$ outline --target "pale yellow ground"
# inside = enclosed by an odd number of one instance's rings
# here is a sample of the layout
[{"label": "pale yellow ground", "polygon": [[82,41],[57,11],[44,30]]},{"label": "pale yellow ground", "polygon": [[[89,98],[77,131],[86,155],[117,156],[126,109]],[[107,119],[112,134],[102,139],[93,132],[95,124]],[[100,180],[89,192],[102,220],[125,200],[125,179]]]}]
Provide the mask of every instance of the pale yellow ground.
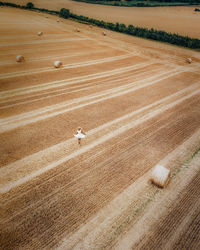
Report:
[{"label": "pale yellow ground", "polygon": [[[0,232],[0,249],[86,249],[160,249],[200,249],[199,229],[200,221],[199,213],[200,199],[200,156],[191,157],[200,145],[200,56],[199,52],[109,31],[106,36],[102,34],[104,30],[99,28],[64,19],[57,23],[57,16],[17,9],[2,7],[0,11],[0,85]],[[159,189],[148,182],[152,169],[157,163],[167,167],[172,171],[169,185],[164,189]],[[82,126],[87,134],[80,147],[73,135],[77,126]],[[63,68],[56,69],[52,66],[55,60],[62,60]],[[19,53],[25,57],[25,62],[16,63],[16,57]],[[192,64],[185,62],[188,57],[192,58]],[[43,31],[43,36],[37,36],[37,31]]]},{"label": "pale yellow ground", "polygon": [[[194,11],[195,6],[187,7],[155,7],[147,8],[125,7],[109,6],[89,4],[85,3],[77,2],[69,0],[59,0],[55,1],[43,0],[32,0],[36,7],[45,8],[55,10],[59,10],[63,7],[68,8],[73,13],[90,17],[106,21],[113,22],[120,22],[128,25],[130,24],[141,27],[154,28],[180,34],[189,36],[195,38],[200,38],[200,13]],[[26,5],[27,0],[10,0],[9,2],[18,3],[16,4]]]}]

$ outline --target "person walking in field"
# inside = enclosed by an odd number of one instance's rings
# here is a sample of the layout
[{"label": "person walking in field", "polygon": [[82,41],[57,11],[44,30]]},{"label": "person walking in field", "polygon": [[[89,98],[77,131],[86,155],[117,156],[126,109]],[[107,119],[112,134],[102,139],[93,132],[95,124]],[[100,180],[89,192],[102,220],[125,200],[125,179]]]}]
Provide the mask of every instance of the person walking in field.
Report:
[{"label": "person walking in field", "polygon": [[83,131],[81,127],[78,127],[77,132],[74,136],[78,139],[78,143],[81,147],[81,139],[85,138],[85,134],[86,135],[84,131]]}]

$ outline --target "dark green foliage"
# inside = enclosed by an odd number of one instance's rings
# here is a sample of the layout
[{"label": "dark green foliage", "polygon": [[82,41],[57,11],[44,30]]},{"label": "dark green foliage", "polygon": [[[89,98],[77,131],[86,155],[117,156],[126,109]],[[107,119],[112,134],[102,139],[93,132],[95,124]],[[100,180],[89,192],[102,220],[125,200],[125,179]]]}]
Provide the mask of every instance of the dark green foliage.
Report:
[{"label": "dark green foliage", "polygon": [[141,3],[137,3],[136,6],[139,7],[145,7],[146,4],[142,2]]},{"label": "dark green foliage", "polygon": [[79,16],[71,13],[70,16],[71,17],[78,20],[88,23],[91,23],[100,27],[101,27],[119,32],[129,34],[131,35],[145,38],[158,41],[165,42],[176,45],[190,48],[195,49],[200,49],[200,40],[198,39],[190,38],[186,36],[183,36],[176,34],[169,33],[164,31],[160,31],[152,28],[152,29],[143,28],[132,26],[134,25],[129,25],[128,27],[124,24],[119,24],[118,22],[115,24],[107,22],[101,21],[83,16]]},{"label": "dark green foliage", "polygon": [[28,2],[26,6],[27,9],[33,9],[34,8],[34,4],[32,2]]},{"label": "dark green foliage", "polygon": [[[90,23],[95,25],[101,27],[115,31],[132,35],[158,41],[165,42],[176,45],[190,48],[195,49],[200,49],[200,40],[198,39],[192,38],[186,37],[188,36],[183,36],[153,29],[154,28],[151,29],[136,27],[132,25],[126,26],[125,24],[115,23],[106,22],[87,17],[81,15],[81,16],[71,13],[68,9],[62,8],[59,13],[59,11],[50,10],[32,7],[31,9],[47,13],[52,14],[58,15],[64,18],[66,18],[70,17],[85,23]],[[11,3],[4,2],[0,2],[0,6],[9,6],[18,8],[27,9],[27,6],[22,6]],[[167,0],[170,1],[174,1],[172,0]]]},{"label": "dark green foliage", "polygon": [[92,4],[99,4],[106,5],[119,6],[134,7],[132,6],[139,7],[149,7],[166,6],[178,6],[195,5],[200,4],[200,0],[147,0],[149,1],[143,0],[124,0],[126,1],[118,0],[74,0],[74,1],[91,3]]},{"label": "dark green foliage", "polygon": [[34,10],[36,10],[50,14],[54,14],[59,15],[60,12],[58,11],[50,10],[43,8],[34,8]]},{"label": "dark green foliage", "polygon": [[119,24],[119,32],[126,33],[127,33],[126,30],[127,32],[127,28],[125,24]]},{"label": "dark green foliage", "polygon": [[59,16],[65,18],[65,19],[69,18],[70,14],[70,11],[68,9],[62,8],[60,11]]},{"label": "dark green foliage", "polygon": [[0,6],[7,6],[19,8],[24,9],[36,10],[47,13],[51,14],[55,14],[58,15],[59,13],[59,11],[50,10],[43,8],[35,8],[33,4],[30,2],[26,4],[28,5],[24,6],[18,5],[13,3],[5,2],[0,2]]},{"label": "dark green foliage", "polygon": [[0,6],[7,6],[19,8],[22,6],[12,3],[4,2],[0,2]]},{"label": "dark green foliage", "polygon": [[194,11],[199,12],[200,12],[200,9],[196,8],[195,7]]},{"label": "dark green foliage", "polygon": [[108,29],[113,30],[115,30],[115,24],[109,22],[106,24]]}]

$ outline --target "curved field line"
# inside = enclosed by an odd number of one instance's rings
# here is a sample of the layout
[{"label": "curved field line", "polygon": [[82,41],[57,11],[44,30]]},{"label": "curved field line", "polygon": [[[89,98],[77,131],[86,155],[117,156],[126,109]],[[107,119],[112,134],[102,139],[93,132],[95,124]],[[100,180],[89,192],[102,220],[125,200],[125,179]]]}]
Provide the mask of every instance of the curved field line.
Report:
[{"label": "curved field line", "polygon": [[14,89],[13,90],[1,91],[0,94],[0,98],[4,98],[13,96],[25,94],[35,92],[52,88],[55,88],[68,85],[70,84],[70,85],[86,81],[95,79],[102,78],[118,74],[124,73],[131,70],[140,68],[144,66],[151,65],[151,63],[144,62],[136,65],[119,68],[113,70],[105,71],[98,73],[88,75],[79,77],[75,77],[65,80],[67,79],[56,81],[50,82],[32,86]]},{"label": "curved field line", "polygon": [[[116,136],[125,132],[125,131],[130,129],[156,116],[162,112],[163,112],[192,97],[199,94],[200,90],[198,89],[189,94],[162,107],[156,108],[152,111],[142,116],[135,120],[135,119],[127,124],[124,125],[106,134],[105,134],[90,144],[56,161],[51,163],[43,168],[36,171],[16,181],[8,183],[2,187],[0,187],[0,192],[4,193],[17,186],[22,184],[43,173],[62,164],[70,159],[71,159],[81,154],[86,152],[96,146],[106,141],[111,139]],[[160,104],[167,99],[171,98],[172,97],[170,96],[162,99],[148,106],[152,106]],[[131,115],[139,113],[145,109],[147,109],[147,107],[145,107],[132,113],[131,114]],[[3,169],[5,170],[7,166],[6,165]],[[172,95],[173,96],[178,94],[176,93]],[[127,115],[130,116],[130,114]]]},{"label": "curved field line", "polygon": [[[128,42],[126,42],[129,49],[130,50],[126,50],[127,52],[131,50],[132,51],[138,51],[138,55],[140,55],[144,57],[145,58],[151,58],[151,56],[148,56],[144,53],[148,53],[147,54],[150,52],[154,55],[159,55],[157,56],[162,58],[158,59],[153,58],[155,59],[153,60],[158,60],[162,62],[166,62],[168,65],[172,60],[173,64],[175,62],[183,63],[187,57],[188,56],[182,57],[184,56],[175,55],[171,53],[169,55],[166,53],[162,53],[162,54],[158,51],[154,49],[150,49],[148,46],[148,49],[144,48],[141,52],[141,47],[137,45],[134,44],[134,45]],[[112,43],[117,44],[119,43],[118,40],[114,39],[110,37],[106,37],[107,42],[101,40],[100,42],[98,39],[97,43],[98,42],[101,44],[108,44],[108,40],[109,41]],[[199,66],[200,64],[195,62],[195,63],[192,63],[192,68],[195,64],[195,66]],[[200,55],[199,57],[196,53],[195,57],[199,59],[200,59]],[[185,67],[189,67],[188,63]],[[88,33],[91,34],[90,30]],[[167,49],[170,50],[170,48]],[[173,66],[178,66],[176,65],[175,65]]]},{"label": "curved field line", "polygon": [[[62,66],[62,69],[74,68],[79,67],[83,67],[92,65],[99,64],[107,62],[111,62],[117,60],[126,59],[130,57],[134,56],[134,54],[130,54],[128,55],[124,55],[112,57],[110,57],[102,59],[85,61],[81,63],[76,63],[68,64],[64,66]],[[57,69],[52,66],[53,67],[48,67],[41,69],[37,69],[24,71],[8,73],[4,74],[0,74],[0,79],[4,79],[17,76],[23,76],[31,74],[47,72],[53,71],[57,71]]]},{"label": "curved field line", "polygon": [[[0,119],[1,124],[0,125],[0,131],[1,133],[18,127],[22,126],[45,119],[61,114],[93,104],[102,101],[115,97],[123,95],[137,90],[157,83],[163,80],[173,76],[182,73],[172,71],[166,72],[159,75],[154,76],[140,81],[136,83],[130,83],[124,86],[101,92],[96,95],[91,95],[82,97],[69,102],[65,102],[60,104],[56,104],[51,106],[21,114],[16,116],[12,116],[7,118]],[[63,109],[65,110],[55,111],[57,109]],[[163,76],[163,77],[156,80],[154,79]],[[75,106],[70,106],[76,103],[78,104]],[[80,102],[84,102],[83,104],[79,104]],[[47,113],[51,111],[53,113]],[[144,82],[148,81],[148,83]],[[29,120],[22,120],[27,119]]]},{"label": "curved field line", "polygon": [[[115,39],[109,38],[111,37],[106,37],[106,42],[105,40],[105,36],[103,41],[102,39],[98,37],[98,40],[94,38],[91,38],[90,36],[90,40],[97,42],[95,43],[101,45],[106,46],[112,49],[114,48],[115,49],[129,53],[137,53],[137,55],[141,55],[141,50],[140,52],[141,47],[138,46],[134,44],[135,45],[126,42],[126,46],[127,44],[131,47],[128,49],[123,47],[119,47],[119,42]],[[144,55],[144,58],[146,58],[150,59],[151,58]],[[87,36],[81,36],[84,37],[89,37]],[[88,33],[90,32],[86,32],[84,33]],[[110,41],[112,42],[109,42]]]}]

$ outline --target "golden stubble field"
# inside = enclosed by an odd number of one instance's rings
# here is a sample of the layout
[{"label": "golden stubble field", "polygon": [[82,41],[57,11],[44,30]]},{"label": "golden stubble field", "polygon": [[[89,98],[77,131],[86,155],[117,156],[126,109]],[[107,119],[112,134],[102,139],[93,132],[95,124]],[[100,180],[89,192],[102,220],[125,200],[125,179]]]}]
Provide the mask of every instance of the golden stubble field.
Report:
[{"label": "golden stubble field", "polygon": [[[58,0],[54,1],[44,0],[32,0],[36,7],[45,8],[55,10],[59,10],[62,8],[68,8],[73,13],[86,16],[97,19],[115,23],[118,22],[123,23],[127,25],[131,24],[135,26],[150,28],[161,30],[195,38],[200,38],[199,25],[200,27],[200,12],[195,12],[194,10],[196,6],[182,7],[153,7],[149,8],[125,7],[110,6],[90,4],[72,1],[73,0]],[[16,4],[26,5],[28,1],[26,0],[11,0],[8,2],[18,3]]]},{"label": "golden stubble field", "polygon": [[[58,17],[39,13],[2,7],[0,13],[0,155],[1,239],[0,243],[1,249],[144,249],[184,248],[199,249],[199,230],[200,155],[190,158],[200,144],[200,56],[197,52],[107,31],[107,36],[102,35],[103,30],[67,20],[56,21]],[[170,182],[165,190],[159,189],[148,182],[151,170],[158,163],[168,167],[172,173]],[[82,146],[78,146],[73,134],[78,126],[82,126],[87,134]],[[54,60],[61,60],[64,66],[58,70],[53,67]],[[21,53],[25,58],[25,62],[16,63],[15,59]],[[43,37],[37,36],[37,31],[44,31]],[[192,64],[185,63],[188,57],[192,58]]]}]

